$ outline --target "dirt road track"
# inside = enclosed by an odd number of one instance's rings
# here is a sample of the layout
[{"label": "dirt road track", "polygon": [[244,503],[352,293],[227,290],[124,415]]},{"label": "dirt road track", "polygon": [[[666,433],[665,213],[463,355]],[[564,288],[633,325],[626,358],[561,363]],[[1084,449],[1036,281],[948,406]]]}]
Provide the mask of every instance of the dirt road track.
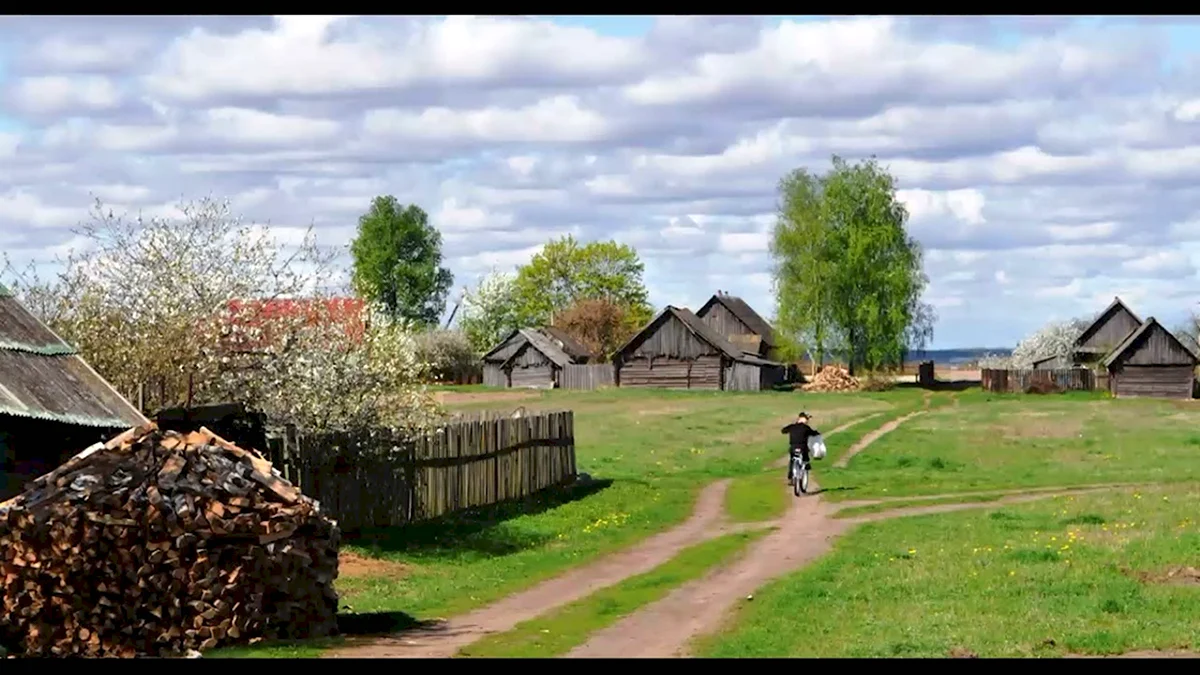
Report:
[{"label": "dirt road track", "polygon": [[739,529],[724,526],[724,500],[729,481],[723,480],[706,486],[699,495],[692,516],[678,527],[654,536],[626,550],[606,556],[590,564],[574,569],[480,609],[434,626],[385,637],[365,638],[326,654],[330,658],[429,658],[453,656],[461,648],[489,634],[510,630],[518,624],[619,582],[625,578],[646,572],[666,562],[686,547],[728,531]]},{"label": "dirt road track", "polygon": [[819,495],[793,500],[786,516],[774,524],[777,529],[754,545],[742,558],[699,579],[680,587],[661,600],[645,607],[593,635],[588,642],[567,654],[567,658],[662,658],[687,656],[690,645],[696,638],[716,632],[739,602],[770,581],[805,565],[829,551],[837,537],[861,523],[900,517],[995,507],[1056,497],[1062,494],[1078,494],[1108,489],[1102,487],[1061,493],[1044,491],[1033,494],[1014,494],[996,501],[959,503],[900,508],[856,518],[836,519],[832,517],[839,506],[824,502]]},{"label": "dirt road track", "polygon": [[910,413],[886,423],[879,428],[870,432],[864,436],[833,464],[833,467],[844,468],[853,457],[864,450],[870,445],[884,435],[893,431],[903,423],[914,417],[926,413],[925,409]]}]

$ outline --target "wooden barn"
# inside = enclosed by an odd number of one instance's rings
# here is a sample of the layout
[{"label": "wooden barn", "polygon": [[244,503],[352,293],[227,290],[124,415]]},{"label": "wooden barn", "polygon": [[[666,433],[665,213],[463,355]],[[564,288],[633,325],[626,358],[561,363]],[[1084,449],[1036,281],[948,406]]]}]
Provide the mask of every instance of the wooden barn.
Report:
[{"label": "wooden barn", "polygon": [[23,307],[4,286],[0,285],[0,500],[17,495],[27,482],[45,473],[96,442],[110,438],[121,431],[147,422],[146,418],[83,360],[75,350]]},{"label": "wooden barn", "polygon": [[[544,381],[543,375],[551,376],[551,382],[557,382],[558,374],[567,363],[587,364],[594,358],[585,347],[559,329],[551,327],[520,329],[513,331],[482,357],[483,365],[483,385],[497,387],[524,386],[547,386],[543,384],[531,384]],[[521,384],[515,384],[511,379],[514,372]],[[524,348],[530,344],[534,345],[531,351]],[[521,357],[513,361],[519,352]],[[550,369],[545,373],[541,372],[545,369]]]},{"label": "wooden barn", "polygon": [[784,366],[741,350],[688,309],[668,306],[614,355],[618,387],[651,387],[685,389],[736,390],[767,390],[784,379]]},{"label": "wooden barn", "polygon": [[1180,399],[1189,399],[1193,397],[1194,375],[1198,360],[1196,355],[1158,322],[1152,316],[1130,333],[1102,362],[1109,374],[1109,387],[1115,397],[1146,397]]},{"label": "wooden barn", "polygon": [[1032,365],[1032,369],[1039,370],[1047,370],[1066,369],[1072,367],[1071,359],[1065,354],[1058,354],[1060,355],[1048,356],[1033,361]]},{"label": "wooden barn", "polygon": [[777,347],[773,330],[769,323],[744,301],[739,297],[718,291],[695,313],[703,322],[727,339],[742,351],[753,354],[765,359],[774,359],[777,355]]},{"label": "wooden barn", "polygon": [[1092,323],[1081,332],[1074,342],[1071,358],[1073,363],[1061,367],[1077,364],[1088,366],[1097,364],[1133,332],[1143,325],[1141,320],[1117,297]]}]

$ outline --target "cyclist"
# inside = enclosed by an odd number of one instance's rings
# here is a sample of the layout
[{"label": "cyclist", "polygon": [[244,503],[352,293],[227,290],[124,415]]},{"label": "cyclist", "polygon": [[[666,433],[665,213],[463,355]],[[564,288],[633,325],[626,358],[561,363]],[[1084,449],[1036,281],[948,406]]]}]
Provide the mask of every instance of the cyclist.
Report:
[{"label": "cyclist", "polygon": [[809,425],[811,418],[808,413],[801,411],[795,421],[782,428],[781,433],[789,435],[789,456],[787,481],[790,483],[793,477],[793,460],[799,452],[806,470],[811,470],[808,441],[810,437],[818,435],[818,432]]}]

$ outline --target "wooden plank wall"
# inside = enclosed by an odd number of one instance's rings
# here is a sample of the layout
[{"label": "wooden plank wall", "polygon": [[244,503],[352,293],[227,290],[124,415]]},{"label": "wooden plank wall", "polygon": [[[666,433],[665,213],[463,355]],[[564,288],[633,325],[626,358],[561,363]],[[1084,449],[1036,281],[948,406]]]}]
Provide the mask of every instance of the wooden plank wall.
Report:
[{"label": "wooden plank wall", "polygon": [[1060,389],[1067,390],[1083,391],[1096,389],[1096,377],[1094,371],[1084,368],[1074,368],[1070,369],[1043,369],[1011,370],[985,369],[981,370],[981,386],[984,390],[996,393],[1022,393],[1037,383],[1052,383]]},{"label": "wooden plank wall", "polygon": [[572,480],[576,473],[573,412],[564,410],[517,417],[487,415],[453,422],[415,439],[403,439],[381,430],[366,434],[338,434],[306,435],[291,429],[268,439],[268,457],[284,476],[321,504],[345,530],[398,526],[523,497]]},{"label": "wooden plank wall", "polygon": [[759,366],[740,362],[734,362],[726,367],[725,380],[725,389],[731,391],[758,391],[762,386],[762,374]]},{"label": "wooden plank wall", "polygon": [[610,363],[600,363],[598,364],[567,364],[560,373],[560,388],[564,389],[587,390],[593,390],[606,387],[616,386],[614,365]]}]

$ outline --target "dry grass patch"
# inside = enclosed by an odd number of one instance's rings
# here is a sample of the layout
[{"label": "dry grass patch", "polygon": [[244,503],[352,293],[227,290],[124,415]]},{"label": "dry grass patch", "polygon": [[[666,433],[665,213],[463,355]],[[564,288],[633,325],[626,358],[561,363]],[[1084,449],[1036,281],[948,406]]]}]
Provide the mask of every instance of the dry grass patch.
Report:
[{"label": "dry grass patch", "polygon": [[515,390],[513,391],[491,391],[477,392],[443,391],[434,392],[435,400],[444,405],[467,405],[481,403],[518,401],[539,398],[540,392],[528,390]]},{"label": "dry grass patch", "polygon": [[339,551],[338,577],[343,578],[382,577],[397,579],[406,575],[409,570],[409,566],[397,562],[365,557],[350,551]]}]

